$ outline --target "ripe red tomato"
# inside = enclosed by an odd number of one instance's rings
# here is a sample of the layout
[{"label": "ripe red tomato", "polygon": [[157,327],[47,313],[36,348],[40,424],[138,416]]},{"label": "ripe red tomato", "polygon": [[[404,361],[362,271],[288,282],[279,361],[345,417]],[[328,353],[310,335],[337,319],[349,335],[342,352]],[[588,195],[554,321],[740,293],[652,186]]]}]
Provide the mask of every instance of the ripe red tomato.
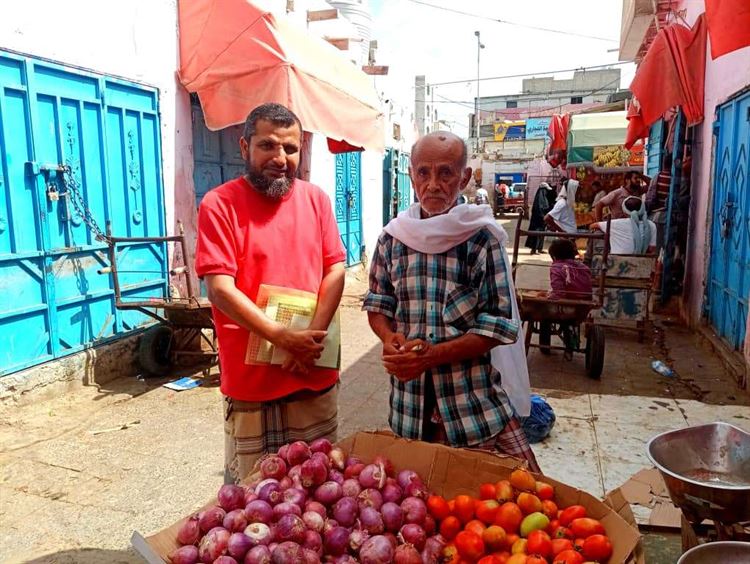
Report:
[{"label": "ripe red tomato", "polygon": [[574,550],[564,550],[554,557],[553,564],[583,564],[584,560],[583,556],[578,552]]},{"label": "ripe red tomato", "polygon": [[560,521],[556,519],[552,519],[549,524],[545,529],[545,530],[550,536],[554,538],[555,534],[555,531],[560,527],[559,522]]},{"label": "ripe red tomato", "polygon": [[427,498],[427,507],[430,513],[436,520],[441,521],[447,518],[450,514],[450,510],[448,502],[441,496],[432,495]]},{"label": "ripe red tomato", "polygon": [[473,519],[475,508],[475,499],[467,495],[460,495],[455,497],[455,509],[454,514],[464,523],[466,523]]},{"label": "ripe red tomato", "polygon": [[525,564],[547,564],[547,559],[539,555],[532,554],[532,555],[527,556],[527,558],[525,562]]},{"label": "ripe red tomato", "polygon": [[521,523],[523,519],[523,514],[518,505],[512,502],[506,502],[500,506],[495,518],[494,524],[501,526],[508,534],[518,532]]},{"label": "ripe red tomato", "polygon": [[602,562],[606,561],[611,557],[613,550],[612,544],[607,536],[600,534],[594,534],[585,539],[582,549],[584,556],[589,560],[601,561]]},{"label": "ripe red tomato", "polygon": [[574,536],[569,528],[560,526],[553,532],[553,538],[563,538],[573,540]]},{"label": "ripe red tomato", "polygon": [[480,500],[496,500],[496,485],[489,483],[485,483],[480,486],[479,494]]},{"label": "ripe red tomato", "polygon": [[552,555],[557,556],[561,552],[565,550],[573,550],[574,548],[573,542],[569,539],[563,538],[556,538],[551,541],[552,547]]},{"label": "ripe red tomato", "polygon": [[453,540],[457,534],[461,531],[462,525],[460,521],[457,517],[453,516],[449,516],[441,522],[439,529],[440,534],[448,540]]},{"label": "ripe red tomato", "polygon": [[479,503],[476,508],[476,517],[481,521],[487,525],[493,524],[496,516],[500,507],[499,503],[493,499],[489,499]]},{"label": "ripe red tomato", "polygon": [[464,526],[463,530],[470,531],[475,533],[481,537],[486,529],[486,525],[477,519],[473,519]]},{"label": "ripe red tomato", "polygon": [[578,505],[574,505],[563,509],[559,517],[560,525],[566,527],[575,519],[580,518],[586,517],[586,510],[584,506]]},{"label": "ripe red tomato", "polygon": [[456,537],[455,544],[459,554],[463,557],[470,560],[475,561],[479,559],[484,555],[485,547],[481,537],[472,531],[461,531]]},{"label": "ripe red tomato", "polygon": [[569,527],[575,538],[587,538],[595,534],[599,534],[604,535],[606,532],[602,524],[597,520],[585,517],[581,518],[575,519],[570,523]]},{"label": "ripe red tomato", "polygon": [[541,530],[536,530],[529,533],[527,539],[528,541],[526,547],[527,553],[533,555],[539,555],[545,558],[545,559],[552,555],[552,541],[547,533]]}]

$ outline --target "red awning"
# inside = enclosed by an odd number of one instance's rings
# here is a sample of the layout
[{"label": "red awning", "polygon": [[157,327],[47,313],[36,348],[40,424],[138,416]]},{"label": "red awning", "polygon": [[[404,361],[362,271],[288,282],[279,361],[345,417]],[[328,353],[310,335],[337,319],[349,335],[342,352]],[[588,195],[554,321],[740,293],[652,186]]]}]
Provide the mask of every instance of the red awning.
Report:
[{"label": "red awning", "polygon": [[678,24],[672,24],[659,32],[638,68],[630,87],[638,104],[627,117],[631,122],[628,132],[626,147],[631,147],[635,140],[644,136],[644,132],[670,108],[676,106],[681,107],[690,126],[703,121],[705,63],[706,55],[706,27],[703,16],[700,16],[691,29]]},{"label": "red awning", "polygon": [[244,122],[250,111],[262,103],[275,102],[285,105],[297,114],[305,130],[320,133],[335,141],[347,143],[334,146],[364,148],[382,151],[384,146],[383,116],[380,110],[380,101],[370,78],[343,56],[335,47],[280,18],[255,6],[247,0],[180,0],[179,6],[180,46],[180,80],[188,91],[198,93],[208,129],[216,130]]},{"label": "red awning", "polygon": [[750,45],[750,2],[746,0],[705,0],[706,17],[711,44],[711,54],[713,59],[730,52]]}]

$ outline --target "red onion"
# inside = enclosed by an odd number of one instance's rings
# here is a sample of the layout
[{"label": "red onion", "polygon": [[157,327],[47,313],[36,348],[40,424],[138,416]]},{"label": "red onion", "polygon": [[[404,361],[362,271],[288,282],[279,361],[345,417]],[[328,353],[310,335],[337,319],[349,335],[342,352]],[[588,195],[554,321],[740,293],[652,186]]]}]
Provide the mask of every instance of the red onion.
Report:
[{"label": "red onion", "polygon": [[199,525],[202,532],[206,533],[214,528],[222,525],[226,512],[220,507],[213,507],[198,514],[199,520]]},{"label": "red onion", "polygon": [[321,560],[321,555],[317,554],[316,552],[312,550],[307,548],[303,548],[303,564],[320,564]]},{"label": "red onion", "polygon": [[294,481],[299,479],[300,475],[301,465],[295,465],[290,468],[287,473],[287,476]]},{"label": "red onion", "polygon": [[397,476],[397,480],[399,485],[402,489],[406,489],[409,483],[413,481],[421,481],[421,480],[418,474],[412,470],[405,469],[399,472]]},{"label": "red onion", "polygon": [[227,549],[228,554],[238,560],[242,559],[246,554],[255,544],[251,538],[241,532],[235,532],[229,537]]},{"label": "red onion", "polygon": [[288,451],[290,444],[286,444],[279,448],[277,455],[281,457],[284,461],[288,463]]},{"label": "red onion", "polygon": [[199,546],[199,560],[203,562],[212,562],[222,555],[226,553],[228,545],[228,541],[231,535],[226,529],[216,527],[209,531],[202,539]]},{"label": "red onion", "polygon": [[304,507],[306,502],[307,494],[305,490],[298,488],[293,487],[283,491],[282,500],[285,502],[292,503],[298,505],[302,510]]},{"label": "red onion", "polygon": [[263,545],[259,545],[250,549],[246,555],[243,564],[270,564],[271,560],[271,552],[268,546]]},{"label": "red onion", "polygon": [[325,507],[319,501],[310,500],[305,503],[304,511],[306,512],[311,511],[319,514],[323,518],[325,519],[327,515],[327,511]]},{"label": "red onion", "polygon": [[294,481],[288,475],[283,477],[279,480],[279,486],[282,491],[285,491],[290,488],[294,487]]},{"label": "red onion", "polygon": [[343,473],[335,469],[331,469],[328,474],[328,479],[342,485],[345,480]]},{"label": "red onion", "polygon": [[245,497],[245,506],[253,501],[257,500],[258,498],[257,494],[255,493],[253,488],[252,492],[251,490],[246,490]]},{"label": "red onion", "polygon": [[437,525],[435,519],[428,513],[424,520],[423,527],[427,535],[430,536],[436,533],[437,529]]},{"label": "red onion", "polygon": [[413,523],[408,523],[402,527],[398,535],[398,539],[403,543],[407,543],[415,546],[419,550],[423,550],[427,537],[425,530],[420,526]]},{"label": "red onion", "polygon": [[390,543],[391,545],[394,549],[398,546],[398,541],[396,535],[390,532],[388,532],[383,535]]},{"label": "red onion", "polygon": [[346,459],[345,464],[345,468],[362,463],[362,461],[359,457],[355,456],[351,456],[347,458]]},{"label": "red onion", "polygon": [[365,464],[361,463],[356,464],[348,467],[344,470],[344,475],[345,479],[353,478],[357,478],[365,467]]},{"label": "red onion", "polygon": [[292,514],[301,517],[302,511],[300,507],[296,504],[288,502],[283,502],[276,505],[273,509],[274,521],[278,521],[281,517],[288,514]]},{"label": "red onion", "polygon": [[362,491],[357,498],[360,509],[367,507],[372,507],[379,511],[382,506],[383,502],[383,497],[379,490],[369,488]]},{"label": "red onion", "polygon": [[305,557],[303,549],[297,542],[286,541],[279,544],[273,551],[271,557],[271,562],[274,564],[299,564],[303,562]]},{"label": "red onion", "polygon": [[354,553],[358,553],[365,541],[369,538],[369,534],[366,530],[354,528],[349,537],[349,547]]},{"label": "red onion", "polygon": [[344,481],[342,485],[342,490],[343,496],[356,498],[360,494],[362,490],[361,486],[359,483],[359,481],[353,478],[351,478]]},{"label": "red onion", "polygon": [[339,470],[343,471],[345,467],[346,456],[343,450],[338,447],[334,447],[328,454],[330,460],[333,467]]},{"label": "red onion", "polygon": [[408,544],[404,544],[397,547],[394,552],[394,564],[422,564],[422,558],[419,551],[412,545]]},{"label": "red onion", "polygon": [[249,503],[245,509],[245,513],[248,520],[251,523],[259,522],[264,523],[271,523],[273,516],[273,507],[267,502],[259,499]]},{"label": "red onion", "polygon": [[299,544],[303,541],[306,528],[303,520],[299,516],[292,514],[285,514],[277,522],[274,529],[274,539],[278,542],[292,541]]},{"label": "red onion", "polygon": [[369,534],[374,535],[382,534],[384,531],[384,522],[381,513],[376,509],[372,507],[364,507],[360,509],[359,520],[362,528],[366,530]]},{"label": "red onion", "polygon": [[243,508],[245,504],[245,490],[240,486],[232,484],[224,484],[219,491],[217,497],[219,504],[224,510],[228,512],[237,509]]},{"label": "red onion", "polygon": [[382,467],[374,464],[370,464],[365,466],[358,478],[363,488],[374,488],[379,489],[384,486],[387,476]]},{"label": "red onion", "polygon": [[308,444],[303,441],[297,441],[288,446],[287,459],[289,464],[293,466],[301,464],[310,458],[311,452]]},{"label": "red onion", "polygon": [[360,564],[388,564],[393,561],[394,553],[394,548],[389,540],[384,535],[378,535],[372,537],[365,542],[360,550],[359,557]]},{"label": "red onion", "polygon": [[324,534],[333,529],[339,526],[338,522],[336,520],[332,519],[325,519],[324,524],[323,532]]},{"label": "red onion", "polygon": [[273,542],[268,545],[268,547],[272,554],[273,552],[278,545],[280,543],[274,542]]},{"label": "red onion", "polygon": [[273,533],[269,525],[262,523],[252,523],[245,529],[244,534],[249,537],[254,545],[268,545],[273,539]]},{"label": "red onion", "polygon": [[213,564],[238,564],[236,559],[230,556],[224,555],[223,555],[214,560]]},{"label": "red onion", "polygon": [[302,516],[303,521],[308,529],[321,533],[323,530],[325,523],[324,519],[321,515],[316,512],[312,511],[306,511]]},{"label": "red onion", "polygon": [[283,493],[278,482],[275,481],[259,486],[258,495],[259,499],[268,502],[271,506],[275,505],[281,501]]},{"label": "red onion", "polygon": [[173,564],[196,564],[198,561],[199,551],[197,547],[192,545],[187,545],[176,549],[168,555],[169,562]]},{"label": "red onion", "polygon": [[414,497],[407,497],[401,504],[401,508],[404,513],[404,519],[405,523],[413,523],[420,524],[424,523],[425,518],[427,514],[427,509],[425,504],[421,499]]},{"label": "red onion", "polygon": [[381,466],[387,475],[388,476],[394,476],[394,467],[391,461],[387,458],[381,455],[379,455],[374,458],[373,463],[379,466]]},{"label": "red onion", "polygon": [[236,509],[227,513],[222,523],[223,527],[232,533],[241,532],[247,527],[248,523],[247,517],[245,511],[242,509]]},{"label": "red onion", "polygon": [[273,478],[268,478],[262,480],[258,482],[256,486],[255,485],[254,493],[259,494],[260,490],[266,485],[270,483],[280,484],[279,480],[277,480]]},{"label": "red onion", "polygon": [[359,564],[357,560],[352,556],[348,554],[343,555],[339,556],[332,560],[333,564]]},{"label": "red onion", "polygon": [[260,468],[261,474],[264,479],[271,478],[281,480],[286,474],[287,470],[287,466],[284,460],[279,455],[269,455],[261,461]]},{"label": "red onion", "polygon": [[304,535],[304,540],[302,544],[304,548],[312,550],[318,554],[318,555],[322,556],[322,537],[318,532],[308,529]]},{"label": "red onion", "polygon": [[328,471],[325,465],[319,460],[309,459],[302,463],[300,471],[300,476],[302,484],[306,489],[314,486],[318,486],[325,482],[327,477]]},{"label": "red onion", "polygon": [[382,490],[382,497],[383,501],[388,501],[398,503],[402,500],[403,496],[403,492],[401,488],[395,483],[386,483]]},{"label": "red onion", "polygon": [[342,527],[335,527],[324,534],[324,547],[326,555],[338,556],[344,554],[347,550],[350,534],[348,530]]},{"label": "red onion", "polygon": [[429,497],[429,493],[426,487],[421,481],[412,481],[404,490],[404,496],[409,497],[416,497],[425,500]]},{"label": "red onion", "polygon": [[181,525],[177,533],[177,541],[182,545],[193,545],[197,543],[201,536],[201,532],[198,515],[193,515],[184,521]]},{"label": "red onion", "polygon": [[325,438],[320,438],[313,441],[310,445],[310,450],[314,453],[321,453],[328,454],[332,450],[333,446],[329,440]]},{"label": "red onion", "polygon": [[403,524],[403,511],[400,506],[392,502],[385,502],[381,508],[381,513],[383,517],[384,526],[387,530],[395,533],[399,531]]},{"label": "red onion", "polygon": [[328,481],[319,486],[314,493],[315,500],[321,503],[325,506],[330,506],[337,502],[342,496],[342,487],[337,483],[332,481]]},{"label": "red onion", "polygon": [[339,524],[345,527],[351,527],[355,523],[358,512],[358,506],[357,501],[352,498],[344,497],[339,499],[333,507],[333,517]]},{"label": "red onion", "polygon": [[310,460],[314,460],[319,461],[324,465],[327,471],[331,469],[331,464],[330,460],[326,454],[321,452],[314,452],[311,456]]},{"label": "red onion", "polygon": [[437,535],[429,538],[426,541],[425,546],[421,553],[422,559],[424,564],[437,564],[442,562],[442,553],[447,543],[442,535]]}]

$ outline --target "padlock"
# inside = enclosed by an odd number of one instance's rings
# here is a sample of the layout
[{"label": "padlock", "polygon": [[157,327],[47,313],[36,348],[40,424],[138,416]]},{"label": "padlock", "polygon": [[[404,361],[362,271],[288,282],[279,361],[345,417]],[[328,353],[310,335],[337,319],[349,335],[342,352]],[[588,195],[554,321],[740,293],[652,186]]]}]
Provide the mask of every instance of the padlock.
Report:
[{"label": "padlock", "polygon": [[49,184],[48,187],[47,195],[50,202],[56,202],[60,199],[60,194],[57,188],[54,184]]}]

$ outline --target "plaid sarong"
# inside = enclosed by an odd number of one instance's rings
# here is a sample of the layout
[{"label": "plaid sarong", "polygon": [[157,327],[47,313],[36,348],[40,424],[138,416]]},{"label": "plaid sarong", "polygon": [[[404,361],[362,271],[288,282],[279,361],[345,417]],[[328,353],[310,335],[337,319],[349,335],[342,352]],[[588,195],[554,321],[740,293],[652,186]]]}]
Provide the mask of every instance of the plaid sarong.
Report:
[{"label": "plaid sarong", "polygon": [[225,430],[225,483],[238,483],[252,471],[256,463],[264,454],[273,453],[285,444],[299,440],[310,442],[319,438],[327,438],[333,442],[336,441],[338,384],[322,392],[302,392],[273,402],[243,402],[224,397]]}]

